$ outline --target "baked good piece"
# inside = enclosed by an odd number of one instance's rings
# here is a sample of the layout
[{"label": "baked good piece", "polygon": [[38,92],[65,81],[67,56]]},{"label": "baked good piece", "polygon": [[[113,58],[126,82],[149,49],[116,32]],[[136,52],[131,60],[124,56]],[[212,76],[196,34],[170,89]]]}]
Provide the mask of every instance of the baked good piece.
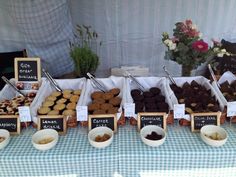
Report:
[{"label": "baked good piece", "polygon": [[113,114],[118,113],[118,107],[111,107],[111,108],[107,110],[108,115],[109,114]]},{"label": "baked good piece", "polygon": [[101,109],[106,111],[113,107],[113,105],[108,103],[103,103],[105,104],[101,104]]},{"label": "baked good piece", "polygon": [[141,94],[141,91],[137,89],[133,89],[132,91],[131,89],[131,96],[133,97]]},{"label": "baked good piece", "polygon": [[64,104],[65,103],[66,105],[67,99],[63,98],[61,98],[55,102],[58,104]]},{"label": "baked good piece", "polygon": [[148,90],[154,95],[158,95],[160,93],[160,89],[156,87],[153,87]]},{"label": "baked good piece", "polygon": [[103,98],[96,98],[98,99],[94,99],[93,102],[94,103],[102,104],[106,102]]},{"label": "baked good piece", "polygon": [[79,95],[80,97],[81,91],[82,90],[74,90],[73,93],[75,95]]},{"label": "baked good piece", "polygon": [[55,96],[51,96],[51,95],[47,97],[46,97],[45,101],[56,101],[57,98]]},{"label": "baked good piece", "polygon": [[65,109],[66,105],[65,107],[65,104],[57,104],[52,108],[55,110],[61,111]]},{"label": "baked good piece", "polygon": [[113,93],[107,92],[103,94],[102,97],[105,101],[107,101],[114,97],[114,95],[112,94]]},{"label": "baked good piece", "polygon": [[97,109],[99,110],[95,110],[93,113],[94,115],[97,114],[106,114],[106,111],[101,109]]},{"label": "baked good piece", "polygon": [[59,115],[59,111],[57,110],[52,110],[48,112],[47,115]]},{"label": "baked good piece", "polygon": [[63,98],[68,99],[70,99],[72,96],[73,95],[69,93],[65,93],[64,95],[63,93]]},{"label": "baked good piece", "polygon": [[53,101],[45,101],[44,103],[43,101],[42,107],[51,107],[55,104],[54,103]]},{"label": "baked good piece", "polygon": [[102,98],[104,93],[100,91],[96,91],[91,94],[91,98],[94,99]]},{"label": "baked good piece", "polygon": [[66,107],[68,109],[70,109],[75,110],[76,108],[76,103],[75,102],[71,102],[67,104]]},{"label": "baked good piece", "polygon": [[118,88],[114,88],[110,90],[109,89],[109,93],[112,93],[114,97],[118,96],[120,92],[120,89]]},{"label": "baked good piece", "polygon": [[94,111],[100,109],[100,104],[96,103],[92,103],[88,105],[88,111]]},{"label": "baked good piece", "polygon": [[76,115],[76,111],[75,110],[67,109],[69,110],[64,110],[62,114],[62,115],[67,116],[75,116]]},{"label": "baked good piece", "polygon": [[79,96],[77,95],[72,95],[70,98],[71,103],[72,102],[76,102],[76,104],[79,99]]},{"label": "baked good piece", "polygon": [[61,97],[62,93],[58,91],[53,91],[55,92],[52,92],[51,96],[53,96],[57,98]]},{"label": "baked good piece", "polygon": [[38,109],[38,114],[40,115],[44,115],[48,114],[51,110],[50,108],[46,107],[42,107]]},{"label": "baked good piece", "polygon": [[114,97],[110,99],[109,102],[111,104],[116,107],[117,105],[119,107],[121,102],[121,98],[119,97]]},{"label": "baked good piece", "polygon": [[70,89],[65,89],[67,90],[63,90],[62,94],[63,92],[63,96],[65,94],[71,94],[72,92],[72,90]]}]

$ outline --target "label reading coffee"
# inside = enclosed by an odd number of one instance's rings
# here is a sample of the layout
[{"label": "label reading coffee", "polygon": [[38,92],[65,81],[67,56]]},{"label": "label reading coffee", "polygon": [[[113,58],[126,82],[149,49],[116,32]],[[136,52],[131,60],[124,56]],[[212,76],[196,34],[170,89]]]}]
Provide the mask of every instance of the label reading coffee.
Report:
[{"label": "label reading coffee", "polygon": [[33,82],[41,80],[41,67],[40,58],[15,58],[15,77],[16,81],[29,82]]},{"label": "label reading coffee", "polygon": [[205,125],[218,125],[216,126],[220,125],[220,112],[216,112],[218,113],[197,113],[191,114],[191,129],[193,132],[200,131],[201,128]]},{"label": "label reading coffee", "polygon": [[115,132],[116,132],[117,126],[117,122],[116,115],[114,114],[106,114],[102,115],[103,114],[99,115],[89,115],[89,130],[93,129],[94,128],[102,126],[107,127],[111,129]]},{"label": "label reading coffee", "polygon": [[151,125],[156,125],[164,129],[165,131],[166,127],[166,120],[167,114],[165,113],[150,113],[144,112],[146,113],[138,113],[138,130],[141,130],[144,126]]}]

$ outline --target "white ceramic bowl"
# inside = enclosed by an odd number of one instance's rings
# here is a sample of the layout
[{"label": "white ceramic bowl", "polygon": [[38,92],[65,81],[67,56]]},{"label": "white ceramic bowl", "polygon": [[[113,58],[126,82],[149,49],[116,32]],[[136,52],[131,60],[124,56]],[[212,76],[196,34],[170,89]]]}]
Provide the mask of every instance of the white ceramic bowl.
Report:
[{"label": "white ceramic bowl", "polygon": [[[52,129],[42,129],[44,130],[40,130],[35,133],[32,137],[32,143],[35,148],[39,150],[46,151],[44,150],[48,150],[52,148],[57,144],[58,140],[58,132],[56,130]],[[47,139],[49,138],[50,138],[54,139],[50,142],[45,144],[40,144],[40,140],[41,142]]]},{"label": "white ceramic bowl", "polygon": [[[203,141],[207,144],[214,147],[218,147],[224,145],[226,143],[228,136],[227,132],[222,128],[218,126],[214,125],[206,125],[202,127],[200,131],[200,135]],[[214,134],[216,133],[223,139],[219,140],[215,140],[209,137],[210,136]]]},{"label": "white ceramic bowl", "polygon": [[2,149],[7,146],[10,140],[10,132],[8,130],[4,129],[0,129],[0,137],[4,137],[6,139],[0,143],[0,149]]},{"label": "white ceramic bowl", "polygon": [[[140,130],[140,132],[141,140],[146,144],[149,146],[156,147],[160,146],[161,145],[165,142],[166,138],[166,133],[164,129],[158,126],[154,125],[148,125],[144,127]],[[150,140],[146,138],[147,135],[152,133],[153,131],[160,135],[162,135],[162,139],[158,140]]]},{"label": "white ceramic bowl", "polygon": [[[113,139],[113,133],[112,129],[111,129],[107,127],[97,127],[89,131],[88,135],[88,139],[91,145],[96,148],[104,148],[108,146],[112,143]],[[96,142],[95,139],[98,135],[103,136],[105,133],[111,136],[110,137],[108,140],[107,140],[103,142]]]}]

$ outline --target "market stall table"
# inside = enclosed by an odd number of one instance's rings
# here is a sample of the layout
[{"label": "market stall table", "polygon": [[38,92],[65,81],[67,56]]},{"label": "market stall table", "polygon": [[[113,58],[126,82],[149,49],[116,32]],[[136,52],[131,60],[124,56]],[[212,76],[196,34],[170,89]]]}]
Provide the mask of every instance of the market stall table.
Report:
[{"label": "market stall table", "polygon": [[119,128],[117,134],[115,134],[113,142],[110,146],[104,149],[97,149],[91,146],[87,139],[87,129],[79,127],[76,129],[68,129],[67,136],[60,136],[58,143],[53,149],[43,152],[34,149],[31,143],[31,136],[36,131],[32,127],[22,131],[22,134],[18,136],[13,136],[9,144],[5,149],[1,150],[0,157],[0,168],[1,172],[0,176],[56,176],[61,175],[90,177],[94,176],[109,177],[134,177],[139,176],[144,177],[157,176],[173,176],[177,177],[198,176],[214,176],[218,177],[231,176],[235,176],[236,170],[236,125],[230,126],[227,124],[223,126],[227,131],[229,135],[229,139],[224,146],[218,148],[214,148],[207,145],[202,141],[198,133],[192,133],[189,127],[168,126],[167,131],[168,131],[166,141],[161,147],[155,148],[143,144],[135,127],[128,125]]}]

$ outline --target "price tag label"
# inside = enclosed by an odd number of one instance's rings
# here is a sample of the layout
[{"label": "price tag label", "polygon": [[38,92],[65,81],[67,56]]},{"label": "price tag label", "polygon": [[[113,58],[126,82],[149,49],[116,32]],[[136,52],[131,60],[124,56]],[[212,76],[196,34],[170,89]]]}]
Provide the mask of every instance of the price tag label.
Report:
[{"label": "price tag label", "polygon": [[135,113],[135,104],[133,103],[125,103],[124,105],[125,117],[134,117]]},{"label": "price tag label", "polygon": [[227,117],[236,116],[236,101],[232,102],[227,102]]},{"label": "price tag label", "polygon": [[174,118],[179,119],[184,117],[185,115],[185,104],[174,104]]},{"label": "price tag label", "polygon": [[18,108],[19,114],[20,122],[31,122],[32,121],[31,117],[30,110],[29,106],[21,106],[19,107]]},{"label": "price tag label", "polygon": [[86,106],[78,106],[76,107],[77,117],[77,121],[88,121],[88,107]]}]

